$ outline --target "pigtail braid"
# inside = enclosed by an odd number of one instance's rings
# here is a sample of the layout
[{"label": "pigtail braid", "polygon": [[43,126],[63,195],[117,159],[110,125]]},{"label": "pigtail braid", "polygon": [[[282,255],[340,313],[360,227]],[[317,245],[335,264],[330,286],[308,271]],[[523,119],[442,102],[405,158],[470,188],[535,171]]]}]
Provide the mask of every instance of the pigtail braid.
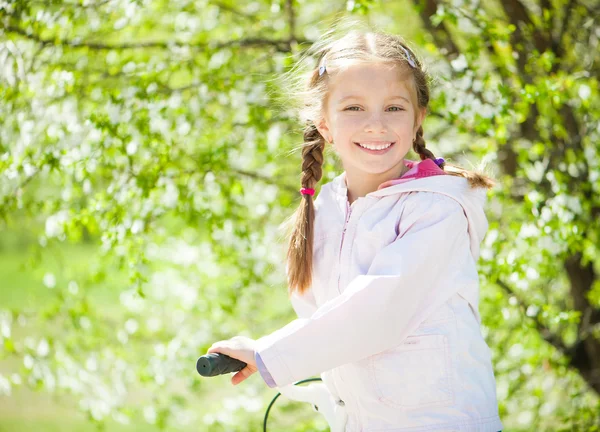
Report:
[{"label": "pigtail braid", "polygon": [[[426,148],[426,144],[423,136],[424,134],[422,124],[418,129],[415,140],[413,142],[413,148],[416,153],[419,154],[421,160],[431,159],[435,161],[435,156],[430,150]],[[441,163],[440,168],[444,169],[445,163]]]},{"label": "pigtail braid", "polygon": [[[476,188],[484,188],[488,189],[493,187],[496,183],[492,179],[480,173],[466,170],[457,166],[443,162],[439,165],[441,169],[445,170],[448,174],[465,178],[469,181],[470,186]],[[423,129],[422,125],[417,132],[416,137],[413,143],[413,150],[420,155],[421,160],[430,159],[434,160],[436,159],[433,153],[425,147],[425,141],[423,137]]]},{"label": "pigtail braid", "polygon": [[[303,193],[300,205],[295,214],[295,219],[290,236],[287,257],[288,263],[287,272],[289,292],[297,291],[301,294],[310,288],[312,281],[312,267],[314,220],[315,216],[313,196]],[[302,164],[301,187],[313,189],[322,177],[323,153],[325,140],[311,121],[304,132],[304,143],[302,147]]]}]

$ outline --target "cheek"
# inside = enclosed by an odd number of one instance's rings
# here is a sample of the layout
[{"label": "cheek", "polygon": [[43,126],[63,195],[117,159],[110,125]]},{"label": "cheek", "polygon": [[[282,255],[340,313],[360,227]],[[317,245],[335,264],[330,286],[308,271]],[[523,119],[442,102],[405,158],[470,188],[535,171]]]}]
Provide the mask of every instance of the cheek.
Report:
[{"label": "cheek", "polygon": [[396,130],[398,135],[400,136],[404,136],[411,137],[414,133],[414,128],[415,124],[411,116],[406,116],[406,117],[402,119],[402,121],[398,123]]},{"label": "cheek", "polygon": [[357,116],[341,116],[336,119],[336,125],[337,133],[343,135],[347,134],[353,130],[351,129],[355,129],[360,126],[361,122],[360,118]]},{"label": "cheek", "polygon": [[352,116],[340,116],[338,119],[337,124],[338,124],[340,128],[357,127],[358,127],[362,124],[364,119],[363,119],[359,116],[356,115]]}]

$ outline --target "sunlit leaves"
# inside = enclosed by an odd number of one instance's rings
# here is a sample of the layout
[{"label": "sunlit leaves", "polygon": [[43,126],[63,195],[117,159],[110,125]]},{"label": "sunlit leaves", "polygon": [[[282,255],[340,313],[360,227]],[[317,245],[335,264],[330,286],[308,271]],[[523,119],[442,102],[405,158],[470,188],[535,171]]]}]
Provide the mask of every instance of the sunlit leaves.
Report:
[{"label": "sunlit leaves", "polygon": [[[18,370],[0,373],[0,394],[21,385],[73,394],[91,421],[140,421],[159,426],[191,424],[207,430],[247,430],[251,422],[259,428],[266,389],[259,379],[202,411],[197,400],[227,386],[198,380],[192,363],[213,341],[240,333],[259,338],[292,318],[283,278],[284,245],[280,224],[298,204],[300,158],[287,153],[301,138],[297,121],[275,107],[274,98],[279,91],[273,77],[289,69],[305,44],[290,40],[290,4],[296,16],[295,37],[317,38],[323,29],[315,25],[330,8],[341,7],[356,15],[391,18],[390,30],[422,42],[422,52],[436,79],[432,82],[430,112],[424,127],[428,148],[466,167],[479,159],[488,163],[500,185],[490,194],[490,229],[481,250],[483,332],[494,354],[501,414],[511,430],[573,430],[591,425],[598,400],[557,347],[547,340],[554,336],[567,346],[575,342],[583,315],[573,308],[564,259],[579,252],[584,262],[598,262],[600,173],[598,79],[593,69],[597,32],[586,42],[564,38],[565,50],[528,50],[513,41],[518,29],[494,2],[443,1],[430,19],[434,27],[456,35],[457,52],[450,52],[427,33],[405,34],[407,21],[419,16],[407,7],[388,2],[348,1],[340,5],[312,2],[94,1],[10,2],[0,6],[8,27],[0,37],[0,221],[2,228],[23,229],[52,257],[68,243],[85,243],[92,251],[77,279],[49,269],[39,279],[40,288],[51,297],[36,309],[0,313],[0,355],[19,361]],[[533,23],[550,26],[553,16],[544,8]],[[600,290],[596,282],[587,299],[598,307]],[[327,159],[323,181],[332,180],[334,161]],[[150,395],[137,404],[128,397],[135,391]],[[68,257],[58,268],[76,267],[77,257]],[[571,18],[581,20],[585,12],[578,7]],[[112,286],[105,298],[97,294]]]}]

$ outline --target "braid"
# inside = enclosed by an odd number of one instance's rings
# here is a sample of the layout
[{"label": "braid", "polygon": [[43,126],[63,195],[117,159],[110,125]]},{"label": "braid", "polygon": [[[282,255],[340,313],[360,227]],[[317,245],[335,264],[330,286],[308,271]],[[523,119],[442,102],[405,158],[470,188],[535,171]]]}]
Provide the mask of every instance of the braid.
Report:
[{"label": "braid", "polygon": [[[303,194],[301,203],[295,215],[295,222],[290,237],[287,255],[288,263],[288,284],[290,293],[296,290],[301,294],[310,288],[312,281],[313,238],[315,211],[313,199],[311,195]],[[304,133],[304,144],[302,150],[302,168],[301,183],[302,187],[313,189],[322,177],[323,154],[325,140],[314,124],[310,122]]]},{"label": "braid", "polygon": [[[311,123],[306,129],[304,133],[304,145],[302,151],[302,155],[303,159],[302,164],[302,171],[301,186],[307,188],[313,188],[322,176],[323,154],[323,150],[325,142],[324,139],[317,129],[315,125]],[[308,197],[310,195],[303,195]]]},{"label": "braid", "polygon": [[[422,161],[423,160],[430,159],[435,161],[435,156],[430,150],[426,148],[426,144],[423,135],[423,129],[422,124],[418,129],[415,140],[413,142],[413,148],[416,153],[418,153]],[[439,165],[441,169],[444,169],[445,163],[441,163],[443,164]]]}]

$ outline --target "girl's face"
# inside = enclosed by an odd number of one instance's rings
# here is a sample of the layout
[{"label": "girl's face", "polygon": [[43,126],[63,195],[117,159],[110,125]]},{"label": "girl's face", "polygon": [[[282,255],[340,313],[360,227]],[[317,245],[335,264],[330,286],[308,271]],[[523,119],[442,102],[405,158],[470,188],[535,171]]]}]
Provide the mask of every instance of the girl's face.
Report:
[{"label": "girl's face", "polygon": [[[425,114],[425,109],[417,110],[413,103],[408,81],[402,80],[398,70],[382,64],[359,64],[350,67],[330,77],[329,93],[324,106],[324,119],[320,122],[318,129],[328,142],[333,141],[335,150],[338,154],[348,175],[373,175],[377,176],[389,174],[391,178],[404,172],[403,159],[411,149],[413,140]],[[380,147],[390,145],[387,149],[372,151],[359,146]]]}]

